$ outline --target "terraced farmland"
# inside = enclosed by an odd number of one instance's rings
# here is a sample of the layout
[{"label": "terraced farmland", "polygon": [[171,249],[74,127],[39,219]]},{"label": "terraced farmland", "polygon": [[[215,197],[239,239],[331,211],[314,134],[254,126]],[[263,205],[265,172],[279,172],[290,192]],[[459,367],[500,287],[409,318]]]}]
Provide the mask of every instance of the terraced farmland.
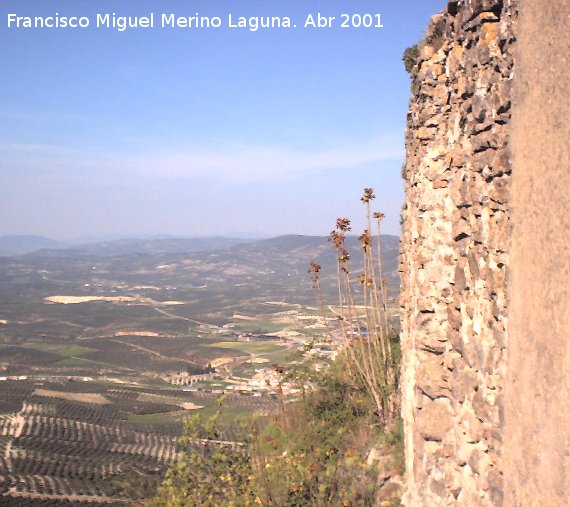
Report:
[{"label": "terraced farmland", "polygon": [[[112,403],[98,404],[79,401],[83,395],[86,400],[93,401],[89,394],[79,392],[65,400],[65,396],[69,391],[55,391],[60,386],[52,385],[50,390],[35,389],[28,381],[5,381],[0,384],[0,390],[6,398],[12,398],[11,409],[17,409],[16,399],[20,410],[7,411],[3,405],[0,417],[0,490],[2,494],[0,503],[4,504],[4,499],[57,500],[72,499],[94,503],[118,502],[125,499],[120,481],[133,472],[151,477],[160,475],[178,452],[177,437],[138,429],[125,421],[128,414],[119,406]],[[102,394],[92,392],[101,399],[105,399]]]},{"label": "terraced farmland", "polygon": [[[58,505],[125,504],[130,500],[124,483],[134,483],[133,477],[138,477],[137,481],[156,482],[180,450],[178,441],[183,419],[192,412],[181,408],[181,406],[215,406],[216,396],[204,393],[193,393],[172,389],[121,386],[96,382],[8,380],[0,382],[0,398],[3,402],[0,408],[0,505]],[[268,397],[261,400],[237,395],[230,398],[229,410],[271,410],[275,401]],[[140,415],[154,416],[154,422],[142,420],[135,422]],[[232,441],[231,431],[224,438]]]}]

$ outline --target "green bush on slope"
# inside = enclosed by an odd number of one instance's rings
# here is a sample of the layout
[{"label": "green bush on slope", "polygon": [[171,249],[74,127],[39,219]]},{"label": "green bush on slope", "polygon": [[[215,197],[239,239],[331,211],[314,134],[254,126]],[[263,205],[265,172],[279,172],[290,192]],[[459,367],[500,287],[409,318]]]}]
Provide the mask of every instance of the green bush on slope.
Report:
[{"label": "green bush on slope", "polygon": [[[284,405],[282,410],[265,424],[252,420],[240,425],[240,441],[246,445],[235,448],[219,446],[214,443],[221,439],[222,420],[219,413],[205,421],[196,416],[187,422],[184,440],[188,448],[172,466],[151,505],[157,507],[232,506],[236,507],[261,505],[278,507],[325,506],[362,506],[373,505],[377,486],[378,469],[367,464],[368,451],[374,446],[396,449],[401,446],[401,428],[398,423],[390,433],[383,432],[374,413],[374,402],[365,386],[348,373],[345,359],[340,358],[333,362],[330,368],[315,375],[315,387],[300,400]],[[402,466],[400,455],[391,465],[399,470]],[[196,444],[198,438],[207,444],[201,447]]]}]

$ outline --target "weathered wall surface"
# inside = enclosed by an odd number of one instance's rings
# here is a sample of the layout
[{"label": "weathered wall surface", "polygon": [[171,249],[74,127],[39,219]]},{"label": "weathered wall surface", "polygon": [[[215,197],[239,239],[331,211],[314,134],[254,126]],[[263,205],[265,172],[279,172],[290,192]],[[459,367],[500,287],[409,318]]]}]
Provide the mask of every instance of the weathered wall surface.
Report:
[{"label": "weathered wall surface", "polygon": [[568,67],[570,63],[570,3],[520,0],[520,19],[516,26],[517,41],[512,133],[513,184],[512,188],[513,228],[509,283],[509,340],[505,394],[504,460],[505,506],[561,506],[570,505],[570,235],[570,78]]},{"label": "weathered wall surface", "polygon": [[515,4],[508,0],[461,0],[450,2],[445,12],[433,18],[421,50],[413,82],[407,133],[406,190],[407,197],[401,246],[403,377],[403,414],[406,433],[407,506],[459,505],[470,506],[501,505],[503,498],[502,432],[507,314],[506,274],[509,258],[511,165],[509,151],[513,67]]}]

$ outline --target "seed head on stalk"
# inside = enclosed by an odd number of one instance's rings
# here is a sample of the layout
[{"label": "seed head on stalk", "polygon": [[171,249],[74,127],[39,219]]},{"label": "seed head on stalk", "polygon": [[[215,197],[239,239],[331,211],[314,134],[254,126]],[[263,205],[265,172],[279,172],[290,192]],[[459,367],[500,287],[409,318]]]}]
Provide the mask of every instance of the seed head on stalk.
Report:
[{"label": "seed head on stalk", "polygon": [[338,258],[339,262],[348,262],[348,261],[350,258],[350,253],[346,250],[343,249],[343,250],[339,252],[339,256]]},{"label": "seed head on stalk", "polygon": [[372,279],[364,274],[362,274],[359,275],[358,280],[361,284],[366,286],[366,288],[368,288],[372,287],[373,283]]},{"label": "seed head on stalk", "polygon": [[359,239],[363,252],[366,252],[371,245],[372,243],[372,238],[370,232],[366,228],[361,236],[360,234]]},{"label": "seed head on stalk", "polygon": [[313,262],[311,262],[308,272],[311,274],[311,279],[313,283],[313,287],[317,287],[319,282],[319,278],[321,267],[321,265],[317,263]]},{"label": "seed head on stalk", "polygon": [[373,188],[365,188],[363,194],[362,198],[361,196],[361,201],[365,203],[368,203],[375,198],[374,192]]},{"label": "seed head on stalk", "polygon": [[345,239],[345,235],[344,232],[339,232],[335,230],[334,230],[330,233],[329,238],[329,240],[337,251],[341,250],[344,244]]},{"label": "seed head on stalk", "polygon": [[338,261],[341,266],[342,271],[348,274],[349,273],[348,268],[348,262],[351,256],[349,252],[345,249],[343,247],[338,253]]},{"label": "seed head on stalk", "polygon": [[347,232],[351,230],[350,224],[350,220],[347,218],[337,218],[336,224],[336,228],[339,230],[343,232]]}]

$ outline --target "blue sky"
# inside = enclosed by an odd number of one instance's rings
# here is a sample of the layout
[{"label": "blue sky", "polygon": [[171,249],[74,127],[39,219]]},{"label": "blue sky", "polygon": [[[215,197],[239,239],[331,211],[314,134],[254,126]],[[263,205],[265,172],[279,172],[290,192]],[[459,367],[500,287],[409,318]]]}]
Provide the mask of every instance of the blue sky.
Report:
[{"label": "blue sky", "polygon": [[[430,16],[445,7],[445,0],[356,1],[246,0],[77,0],[61,1],[3,0],[0,6],[0,60],[3,77],[0,84],[0,234],[37,234],[60,239],[81,236],[143,236],[165,234],[190,236],[245,234],[328,234],[337,216],[348,216],[361,226],[359,197],[363,186],[374,186],[378,197],[374,205],[387,214],[385,232],[396,234],[403,192],[400,170],[404,156],[403,139],[410,81],[400,60],[404,49],[421,38]],[[131,16],[168,13],[222,17],[224,25],[218,29],[160,29],[131,29],[124,32],[94,27],[97,12]],[[342,13],[380,13],[384,28],[314,29],[301,27],[309,13],[338,17]],[[61,16],[87,16],[92,23],[88,29],[7,29],[7,15],[46,16],[57,13]],[[289,16],[298,28],[251,31],[225,28],[228,13],[237,16]]]}]

